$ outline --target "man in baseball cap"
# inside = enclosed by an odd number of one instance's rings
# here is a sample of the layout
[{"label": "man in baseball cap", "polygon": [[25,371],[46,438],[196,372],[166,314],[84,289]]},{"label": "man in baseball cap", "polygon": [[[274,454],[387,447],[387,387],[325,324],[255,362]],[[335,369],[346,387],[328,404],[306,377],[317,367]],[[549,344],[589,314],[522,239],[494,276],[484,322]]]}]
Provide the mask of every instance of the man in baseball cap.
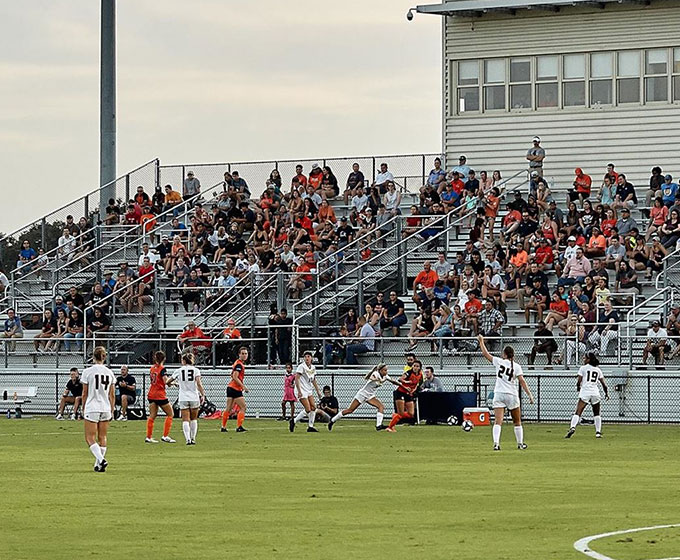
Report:
[{"label": "man in baseball cap", "polygon": [[541,140],[539,136],[534,136],[532,140],[533,145],[527,152],[526,158],[529,162],[530,171],[536,171],[539,177],[543,177],[543,163],[545,156],[545,150],[540,145]]}]

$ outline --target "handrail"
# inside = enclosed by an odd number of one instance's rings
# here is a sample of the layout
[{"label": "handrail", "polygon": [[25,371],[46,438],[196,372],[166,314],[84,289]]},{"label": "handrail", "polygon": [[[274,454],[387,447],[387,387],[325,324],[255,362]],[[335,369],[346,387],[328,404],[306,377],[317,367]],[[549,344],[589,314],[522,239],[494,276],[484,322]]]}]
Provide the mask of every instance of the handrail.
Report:
[{"label": "handrail", "polygon": [[0,239],[0,243],[8,238],[13,237],[17,234],[29,228],[35,224],[65,209],[81,200],[83,200],[96,193],[101,191],[107,187],[114,185],[119,181],[155,162],[160,168],[160,161],[157,157],[134,169],[101,186],[70,202],[60,207],[17,229],[10,233],[3,235]]},{"label": "handrail", "polygon": [[662,288],[659,285],[659,281],[662,280],[664,287],[668,285],[668,271],[672,268],[680,264],[680,259],[669,265],[671,258],[676,258],[680,257],[680,248],[676,248],[674,251],[668,254],[662,259],[663,267],[662,271],[657,274],[655,281],[655,288],[658,290]]},{"label": "handrail", "polygon": [[[636,318],[638,310],[639,310],[644,306],[648,306],[652,300],[670,291],[671,296],[675,295],[675,288],[671,286],[666,286],[651,297],[646,299],[633,307],[627,312],[626,317],[627,328],[630,329],[632,325],[631,318],[633,318],[633,323],[636,323],[652,313],[648,312],[640,318]],[[653,309],[657,310],[662,305],[666,305],[668,298],[664,297],[662,304]]]}]

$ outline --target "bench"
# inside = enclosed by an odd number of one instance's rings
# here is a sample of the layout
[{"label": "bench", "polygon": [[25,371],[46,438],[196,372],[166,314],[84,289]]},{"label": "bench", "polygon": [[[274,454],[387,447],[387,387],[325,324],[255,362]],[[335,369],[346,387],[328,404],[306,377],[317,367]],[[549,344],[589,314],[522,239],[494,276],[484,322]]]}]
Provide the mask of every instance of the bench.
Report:
[{"label": "bench", "polygon": [[0,387],[0,402],[7,407],[6,413],[8,418],[10,418],[13,410],[16,418],[22,418],[22,405],[26,403],[30,403],[32,398],[37,397],[37,387],[20,387],[6,386],[4,387]]}]

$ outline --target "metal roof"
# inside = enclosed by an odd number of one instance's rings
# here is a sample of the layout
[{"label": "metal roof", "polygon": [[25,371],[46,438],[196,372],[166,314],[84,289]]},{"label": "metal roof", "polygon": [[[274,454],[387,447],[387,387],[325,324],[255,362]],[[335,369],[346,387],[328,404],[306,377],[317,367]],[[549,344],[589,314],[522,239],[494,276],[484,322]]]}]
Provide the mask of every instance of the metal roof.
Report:
[{"label": "metal roof", "polygon": [[473,17],[480,17],[488,13],[505,13],[513,15],[525,10],[542,10],[554,12],[558,12],[563,8],[578,6],[591,6],[604,9],[607,4],[630,4],[649,5],[652,0],[526,0],[522,1],[516,0],[456,0],[443,2],[439,4],[423,5],[415,7],[418,13],[444,16]]}]

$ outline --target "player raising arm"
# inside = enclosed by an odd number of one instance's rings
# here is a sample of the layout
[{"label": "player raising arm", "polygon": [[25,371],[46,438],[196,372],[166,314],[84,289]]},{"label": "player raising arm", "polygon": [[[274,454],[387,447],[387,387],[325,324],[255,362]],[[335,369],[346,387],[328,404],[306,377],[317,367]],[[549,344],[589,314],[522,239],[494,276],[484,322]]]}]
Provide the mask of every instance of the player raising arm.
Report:
[{"label": "player raising arm", "polygon": [[521,424],[521,414],[519,397],[518,382],[529,398],[530,405],[534,402],[532,394],[524,378],[521,366],[514,362],[514,350],[510,345],[504,348],[501,358],[492,355],[488,352],[483,335],[477,335],[481,351],[484,357],[493,364],[496,370],[496,377],[493,404],[495,416],[493,431],[494,451],[500,451],[500,440],[505,408],[510,411],[514,425],[514,432],[519,450],[528,448],[523,439],[523,428]]},{"label": "player raising arm", "polygon": [[222,423],[221,432],[227,432],[227,421],[235,405],[238,405],[239,409],[237,415],[237,425],[236,432],[244,432],[248,431],[242,425],[245,417],[246,405],[245,399],[243,394],[249,391],[244,383],[245,369],[245,364],[248,359],[248,348],[244,346],[239,348],[238,358],[234,363],[232,367],[231,379],[227,387],[227,400],[225,409],[222,416]]},{"label": "player raising arm", "polygon": [[182,356],[182,366],[176,370],[168,381],[168,386],[173,385],[178,379],[179,389],[179,404],[182,421],[182,425],[183,431],[187,445],[195,445],[198,426],[198,417],[200,406],[205,398],[205,392],[201,380],[201,374],[199,369],[194,367],[195,357],[193,353],[189,352]]},{"label": "player raising arm", "polygon": [[109,425],[113,415],[115,400],[115,377],[109,369],[103,365],[107,354],[105,349],[100,346],[93,350],[93,360],[94,364],[83,371],[82,380],[83,389],[82,398],[84,414],[85,439],[96,460],[94,467],[94,472],[105,472],[108,463],[105,458],[107,447],[107,434]]},{"label": "player raising arm", "polygon": [[402,419],[413,419],[415,414],[415,394],[421,384],[423,379],[422,372],[422,364],[419,360],[415,360],[411,363],[411,367],[406,369],[401,377],[397,381],[390,379],[386,379],[398,387],[393,393],[395,408],[395,412],[386,430],[390,432],[395,432],[395,425]]},{"label": "player raising arm", "polygon": [[365,377],[366,382],[354,397],[350,405],[347,409],[340,411],[329,421],[328,427],[329,431],[332,430],[334,423],[355,411],[361,404],[366,403],[377,409],[376,420],[376,430],[380,431],[385,429],[382,423],[384,416],[384,405],[376,396],[377,389],[386,381],[390,380],[387,365],[383,363],[378,363]]},{"label": "player raising arm", "polygon": [[600,414],[600,406],[601,396],[597,385],[599,381],[603,388],[605,394],[605,398],[609,400],[608,388],[605,381],[603,374],[599,367],[599,360],[594,353],[588,352],[585,356],[584,361],[584,365],[580,367],[577,376],[577,390],[579,394],[579,399],[577,403],[576,411],[571,420],[570,427],[565,438],[571,438],[574,433],[576,428],[579,423],[583,412],[588,404],[592,405],[596,434],[597,439],[602,437],[601,429],[602,425],[602,420]]},{"label": "player raising arm", "polygon": [[145,443],[159,443],[153,437],[153,431],[155,419],[158,413],[160,407],[166,415],[163,431],[162,441],[166,443],[175,443],[175,440],[169,436],[172,425],[174,413],[167,397],[166,389],[168,378],[168,374],[165,365],[166,354],[161,351],[154,352],[154,364],[150,369],[150,377],[151,385],[148,392],[148,398],[150,414],[147,423]]},{"label": "player raising arm", "polygon": [[316,404],[314,398],[314,390],[321,400],[321,394],[316,379],[316,369],[312,362],[312,356],[311,352],[307,351],[303,353],[303,361],[296,370],[295,381],[296,396],[304,408],[294,417],[289,420],[289,431],[294,432],[296,424],[306,415],[308,418],[308,425],[307,432],[319,432],[314,426],[314,422],[316,413]]}]

